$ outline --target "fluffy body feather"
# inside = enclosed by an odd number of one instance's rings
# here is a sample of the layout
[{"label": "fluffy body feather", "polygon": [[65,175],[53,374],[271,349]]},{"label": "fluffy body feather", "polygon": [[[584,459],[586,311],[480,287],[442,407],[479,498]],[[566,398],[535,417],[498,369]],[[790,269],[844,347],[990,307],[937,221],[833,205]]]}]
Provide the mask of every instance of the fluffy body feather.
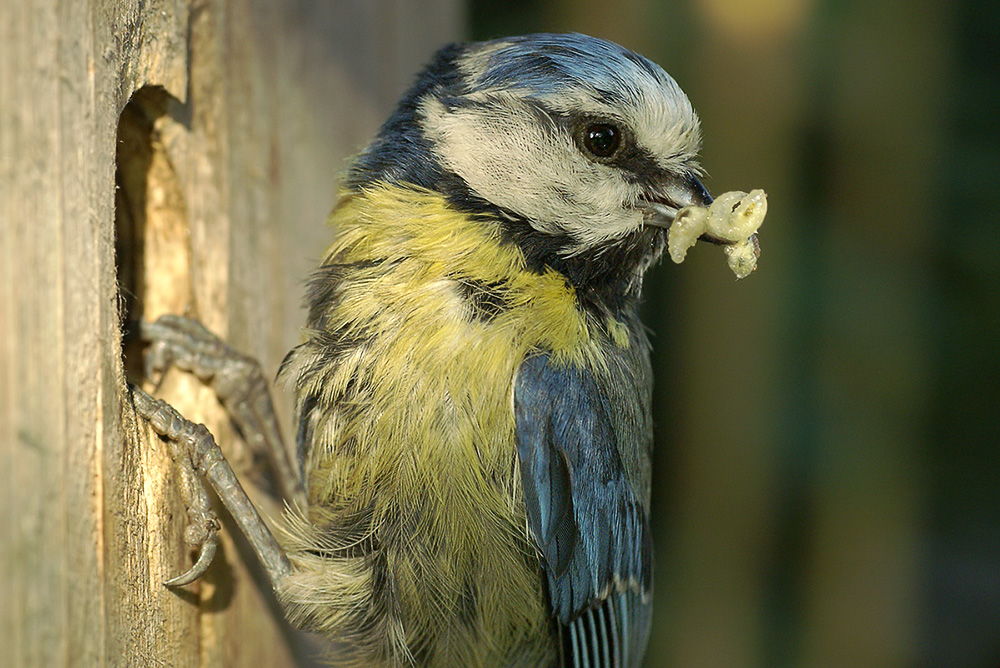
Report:
[{"label": "fluffy body feather", "polygon": [[[634,667],[640,663],[648,631],[651,566],[648,526],[651,377],[646,336],[636,314],[643,272],[664,250],[664,230],[645,225],[641,201],[697,201],[707,196],[695,177],[698,121],[677,85],[654,64],[615,45],[579,35],[538,35],[443,49],[423,73],[370,147],[355,160],[331,220],[336,238],[309,289],[309,327],[305,342],[290,353],[281,372],[296,388],[299,454],[308,488],[309,508],[287,521],[285,545],[296,568],[280,592],[293,621],[342,642],[336,661],[345,666],[525,666]],[[595,123],[613,123],[623,138],[623,149],[605,161],[586,154],[579,134]]]},{"label": "fluffy body feather", "polygon": [[[313,337],[290,357],[285,372],[297,378],[310,508],[307,518],[289,529],[291,554],[302,566],[285,593],[297,622],[363,648],[357,665],[369,665],[374,656],[387,665],[537,666],[551,664],[558,651],[536,550],[528,534],[514,432],[513,389],[516,372],[527,355],[536,348],[549,351],[558,363],[583,367],[610,381],[608,348],[647,347],[637,322],[603,321],[580,310],[572,287],[556,271],[531,272],[517,247],[502,243],[486,222],[452,210],[440,195],[410,188],[385,187],[344,198],[333,217],[339,238],[323,271],[314,281]],[[643,435],[648,442],[648,426],[639,415]],[[636,489],[648,489],[648,480],[636,480]],[[631,463],[637,477],[641,476],[639,462]]]}]

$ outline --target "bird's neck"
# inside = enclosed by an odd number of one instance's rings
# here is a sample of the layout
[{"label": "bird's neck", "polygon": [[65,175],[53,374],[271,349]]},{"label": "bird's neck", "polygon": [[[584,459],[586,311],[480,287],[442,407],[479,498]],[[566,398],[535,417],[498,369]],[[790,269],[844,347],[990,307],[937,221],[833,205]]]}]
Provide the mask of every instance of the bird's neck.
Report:
[{"label": "bird's neck", "polygon": [[560,275],[574,294],[578,307],[601,321],[630,319],[636,311],[644,273],[665,248],[665,235],[655,228],[641,229],[631,235],[595,249],[571,252],[571,239],[536,231],[528,222],[476,200],[456,196],[457,190],[438,192],[416,187],[382,184],[346,193],[332,219],[339,236],[328,256],[345,255],[356,261],[393,262],[406,258],[439,266],[449,277],[475,284],[492,284],[523,271],[545,276]]},{"label": "bird's neck", "polygon": [[623,238],[608,242],[599,247],[574,251],[570,237],[547,234],[537,231],[527,221],[506,219],[501,224],[504,238],[519,248],[525,257],[529,269],[540,272],[550,268],[563,275],[576,291],[582,306],[602,314],[618,315],[633,309],[641,296],[643,278],[646,271],[661,255],[666,243],[665,234],[659,228],[643,228]]},{"label": "bird's neck", "polygon": [[666,247],[666,229],[647,226],[616,240],[610,240],[598,246],[580,250],[569,236],[540,232],[524,217],[489,203],[473,192],[465,182],[454,174],[442,172],[434,179],[434,190],[441,193],[451,206],[464,213],[490,220],[499,232],[501,241],[518,249],[523,256],[528,269],[537,273],[553,270],[562,275],[577,293],[582,306],[602,317],[609,314],[616,316],[634,307],[641,295],[643,277],[647,269],[657,261]]}]

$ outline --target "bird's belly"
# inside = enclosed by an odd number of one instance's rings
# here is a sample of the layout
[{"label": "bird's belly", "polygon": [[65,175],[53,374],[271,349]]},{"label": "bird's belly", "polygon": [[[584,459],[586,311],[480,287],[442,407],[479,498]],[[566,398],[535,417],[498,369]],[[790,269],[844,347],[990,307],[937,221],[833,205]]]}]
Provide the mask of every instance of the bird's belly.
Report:
[{"label": "bird's belly", "polygon": [[[484,338],[471,350],[454,348],[447,368],[398,367],[393,371],[376,366],[355,369],[356,387],[371,388],[354,396],[353,410],[330,422],[324,457],[314,456],[310,479],[311,513],[308,522],[321,534],[342,536],[339,543],[357,546],[344,554],[356,576],[343,586],[364,590],[354,607],[361,611],[350,624],[385,629],[380,648],[371,647],[371,653],[385,657],[384,665],[455,666],[545,666],[552,662],[557,649],[538,556],[527,531],[509,396],[517,360],[510,350],[484,350]],[[316,568],[340,577],[346,564],[333,554],[326,562],[314,562]]]}]

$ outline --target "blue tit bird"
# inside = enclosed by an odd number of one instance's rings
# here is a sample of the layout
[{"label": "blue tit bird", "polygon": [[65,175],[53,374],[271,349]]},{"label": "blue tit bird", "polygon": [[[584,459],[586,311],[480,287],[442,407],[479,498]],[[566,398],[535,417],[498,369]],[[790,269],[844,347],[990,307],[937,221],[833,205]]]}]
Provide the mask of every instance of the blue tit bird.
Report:
[{"label": "blue tit bird", "polygon": [[337,640],[339,666],[563,666],[601,668],[640,666],[649,633],[653,576],[649,519],[652,430],[650,345],[637,313],[645,271],[662,253],[673,212],[712,201],[698,177],[699,121],[683,91],[658,65],[613,43],[577,34],[538,34],[444,47],[423,71],[369,146],[353,160],[331,220],[335,240],[309,284],[307,337],[285,358],[280,375],[297,393],[298,448],[308,495],[306,510],[286,519],[283,542],[293,569],[277,589],[292,622]]}]

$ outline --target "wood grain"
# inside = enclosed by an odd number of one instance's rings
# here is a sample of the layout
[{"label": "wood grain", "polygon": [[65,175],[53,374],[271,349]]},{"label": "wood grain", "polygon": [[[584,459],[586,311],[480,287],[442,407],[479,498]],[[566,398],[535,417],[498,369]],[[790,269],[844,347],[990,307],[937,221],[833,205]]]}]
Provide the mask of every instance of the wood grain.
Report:
[{"label": "wood grain", "polygon": [[[184,516],[166,451],[124,403],[126,370],[138,369],[136,350],[122,350],[121,319],[171,311],[197,316],[241,349],[260,358],[269,374],[298,339],[302,282],[321,255],[328,235],[323,222],[333,204],[343,160],[367,141],[420,63],[444,42],[460,37],[461,13],[457,0],[438,0],[418,15],[391,2],[113,0],[0,2],[0,471],[0,644],[4,666],[308,666],[317,649],[285,627],[245,551],[226,526],[221,552],[206,579],[178,592],[160,584],[189,565],[191,556],[182,541]],[[161,390],[191,416],[210,425],[238,466],[247,459],[211,392],[180,373],[170,373]],[[284,419],[289,399],[277,392]]]}]

